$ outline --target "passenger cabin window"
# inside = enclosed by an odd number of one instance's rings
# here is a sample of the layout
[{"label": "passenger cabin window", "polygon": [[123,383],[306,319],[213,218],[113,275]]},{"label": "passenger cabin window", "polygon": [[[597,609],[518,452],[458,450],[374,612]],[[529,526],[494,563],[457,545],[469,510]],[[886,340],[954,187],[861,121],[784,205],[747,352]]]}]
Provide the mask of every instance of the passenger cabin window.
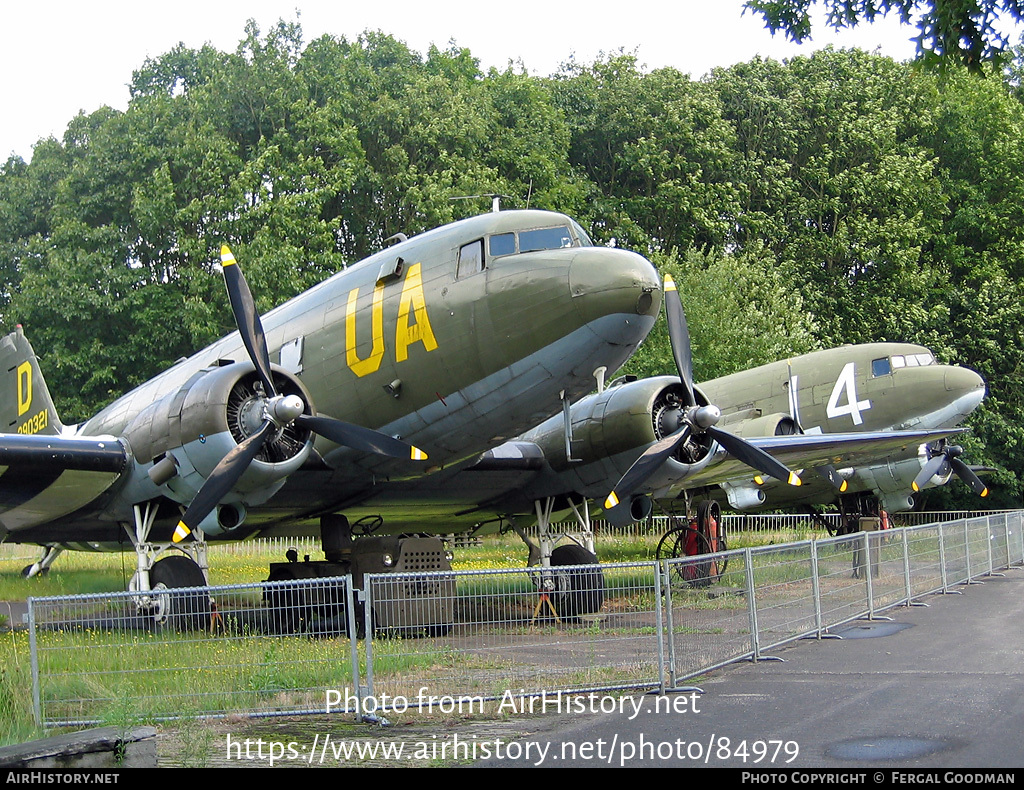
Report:
[{"label": "passenger cabin window", "polygon": [[482,239],[464,245],[460,248],[459,255],[457,273],[457,277],[464,277],[484,270],[483,241]]},{"label": "passenger cabin window", "polygon": [[888,358],[880,358],[872,361],[872,376],[877,377],[887,375],[893,371]]}]

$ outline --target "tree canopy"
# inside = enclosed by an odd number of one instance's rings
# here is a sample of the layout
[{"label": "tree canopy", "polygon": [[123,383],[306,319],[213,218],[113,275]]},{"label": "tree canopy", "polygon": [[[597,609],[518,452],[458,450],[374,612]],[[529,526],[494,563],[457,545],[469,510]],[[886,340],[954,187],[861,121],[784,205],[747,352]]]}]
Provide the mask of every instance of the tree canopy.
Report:
[{"label": "tree canopy", "polygon": [[[828,24],[836,28],[856,26],[861,23],[872,23],[878,18],[890,14],[897,15],[903,24],[915,24],[919,32],[916,39],[918,55],[924,62],[945,67],[953,64],[965,67],[974,72],[981,72],[985,66],[1002,62],[1012,44],[1005,30],[1005,24],[1016,24],[1024,21],[1024,1],[1020,0],[842,0],[820,0],[820,4],[826,11]],[[744,5],[765,18],[766,26],[774,33],[781,31],[792,40],[799,43],[810,37],[812,31],[811,10],[819,0],[750,0]]]}]

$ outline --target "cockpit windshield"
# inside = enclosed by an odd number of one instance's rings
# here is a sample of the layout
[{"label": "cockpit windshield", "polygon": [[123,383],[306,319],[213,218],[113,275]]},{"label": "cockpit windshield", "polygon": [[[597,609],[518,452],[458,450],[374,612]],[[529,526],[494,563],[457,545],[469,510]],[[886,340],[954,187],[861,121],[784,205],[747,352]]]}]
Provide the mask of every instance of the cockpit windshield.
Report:
[{"label": "cockpit windshield", "polygon": [[872,372],[874,377],[888,375],[897,369],[908,367],[918,367],[934,364],[935,360],[931,353],[918,353],[916,354],[894,355],[873,360],[872,365]]},{"label": "cockpit windshield", "polygon": [[491,257],[544,250],[557,249],[586,246],[592,246],[592,242],[583,230],[574,221],[572,229],[566,225],[492,235],[488,240],[488,252]]}]

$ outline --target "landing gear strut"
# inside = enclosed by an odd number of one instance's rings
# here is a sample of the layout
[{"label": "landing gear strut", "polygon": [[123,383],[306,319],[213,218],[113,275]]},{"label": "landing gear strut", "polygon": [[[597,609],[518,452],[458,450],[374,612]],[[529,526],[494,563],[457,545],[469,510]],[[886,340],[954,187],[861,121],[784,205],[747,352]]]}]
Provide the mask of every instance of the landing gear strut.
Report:
[{"label": "landing gear strut", "polygon": [[[579,529],[571,533],[555,533],[552,529],[551,519],[556,503],[554,496],[534,502],[537,519],[539,546],[531,539],[523,528],[513,522],[513,529],[528,547],[529,553],[528,566],[539,566],[538,583],[540,594],[548,596],[558,617],[577,617],[598,612],[603,605],[605,588],[603,572],[600,568],[576,568],[572,566],[598,565],[598,559],[594,551],[594,535],[587,502],[585,497],[578,506],[569,496],[568,505],[574,515]],[[564,537],[570,541],[555,548],[555,543]]]},{"label": "landing gear strut", "polygon": [[45,546],[42,558],[38,561],[23,568],[21,573],[24,578],[32,578],[37,575],[43,576],[47,574],[54,561],[63,553],[64,549],[58,546]]},{"label": "landing gear strut", "polygon": [[[156,625],[168,625],[179,630],[204,630],[210,626],[212,605],[209,595],[201,592],[188,592],[187,588],[205,587],[208,583],[207,543],[201,529],[193,532],[195,540],[186,547],[167,542],[153,543],[148,539],[157,515],[158,503],[148,502],[144,506],[134,505],[134,528],[125,527],[136,553],[137,567],[128,588],[136,594],[135,599],[139,611],[151,615]],[[182,552],[163,555],[172,547]]]}]

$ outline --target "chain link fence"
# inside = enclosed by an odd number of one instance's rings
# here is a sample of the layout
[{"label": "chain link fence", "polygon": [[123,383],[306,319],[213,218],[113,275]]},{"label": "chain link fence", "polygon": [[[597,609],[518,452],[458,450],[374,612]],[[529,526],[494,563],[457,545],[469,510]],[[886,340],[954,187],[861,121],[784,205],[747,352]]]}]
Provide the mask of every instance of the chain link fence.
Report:
[{"label": "chain link fence", "polygon": [[801,637],[822,637],[827,630],[1024,562],[1021,511],[924,525],[649,562],[477,571],[366,574],[362,590],[354,589],[350,577],[176,590],[28,599],[34,707],[38,722],[47,725],[86,725],[109,719],[112,712],[129,709],[146,718],[237,714],[262,716],[343,711],[353,715],[417,706],[449,713],[489,700],[567,692],[678,688],[684,680],[735,661],[764,659],[769,651]]}]

